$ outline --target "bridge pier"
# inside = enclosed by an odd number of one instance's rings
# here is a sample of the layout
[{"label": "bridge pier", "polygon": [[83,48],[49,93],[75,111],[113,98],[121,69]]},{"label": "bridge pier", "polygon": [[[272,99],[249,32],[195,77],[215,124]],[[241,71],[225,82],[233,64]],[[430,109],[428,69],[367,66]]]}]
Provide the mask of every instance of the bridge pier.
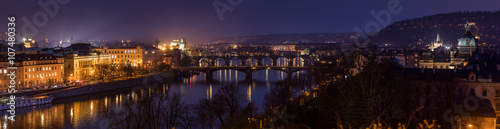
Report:
[{"label": "bridge pier", "polygon": [[213,72],[210,70],[208,69],[204,72],[206,73],[205,76],[206,77],[205,80],[210,82],[211,81],[213,80]]},{"label": "bridge pier", "polygon": [[173,70],[170,72],[172,81],[176,80],[178,76],[177,76],[176,72],[178,71],[175,70]]},{"label": "bridge pier", "polygon": [[247,68],[246,70],[245,77],[246,81],[251,82],[253,78],[252,73],[252,72],[251,68]]},{"label": "bridge pier", "polygon": [[225,59],[225,66],[231,66],[230,61],[231,63],[231,59]]},{"label": "bridge pier", "polygon": [[290,69],[287,69],[287,73],[286,71],[287,75],[287,79],[292,79],[292,73]]}]

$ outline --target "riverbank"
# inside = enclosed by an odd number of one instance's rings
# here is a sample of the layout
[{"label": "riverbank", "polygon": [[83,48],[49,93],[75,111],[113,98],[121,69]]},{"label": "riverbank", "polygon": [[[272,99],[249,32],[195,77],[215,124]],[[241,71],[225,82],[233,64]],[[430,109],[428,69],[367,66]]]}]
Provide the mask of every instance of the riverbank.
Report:
[{"label": "riverbank", "polygon": [[95,93],[113,90],[131,87],[136,86],[150,85],[154,85],[156,83],[161,83],[166,81],[171,77],[170,72],[162,72],[164,73],[160,73],[138,78],[132,78],[130,79],[117,81],[102,83],[91,85],[76,87],[71,87],[63,89],[48,92],[37,94],[35,94],[29,95],[33,97],[36,96],[49,96],[54,97],[54,99],[64,98],[69,97],[82,95]]}]

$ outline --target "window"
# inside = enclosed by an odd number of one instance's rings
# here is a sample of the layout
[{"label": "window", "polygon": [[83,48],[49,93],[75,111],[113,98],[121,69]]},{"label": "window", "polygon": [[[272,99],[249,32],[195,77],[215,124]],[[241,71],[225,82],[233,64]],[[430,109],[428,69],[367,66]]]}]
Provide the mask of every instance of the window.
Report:
[{"label": "window", "polygon": [[487,90],[483,90],[483,94],[482,92],[483,97],[487,97]]},{"label": "window", "polygon": [[500,97],[500,90],[495,90],[496,96],[496,97]]},{"label": "window", "polygon": [[475,97],[475,89],[470,89],[470,95],[474,95]]},{"label": "window", "polygon": [[459,88],[458,90],[458,94],[459,96],[463,94],[463,92],[462,88]]}]

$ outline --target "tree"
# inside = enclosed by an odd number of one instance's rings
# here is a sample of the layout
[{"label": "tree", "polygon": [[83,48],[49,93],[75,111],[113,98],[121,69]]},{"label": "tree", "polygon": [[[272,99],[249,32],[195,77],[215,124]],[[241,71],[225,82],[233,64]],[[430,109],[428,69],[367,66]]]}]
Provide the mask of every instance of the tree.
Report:
[{"label": "tree", "polygon": [[103,111],[109,128],[135,128],[139,129],[148,128],[152,129],[163,128],[171,128],[181,126],[186,128],[193,127],[193,124],[185,121],[188,120],[195,119],[191,116],[185,117],[186,113],[188,113],[188,109],[186,105],[182,102],[182,93],[176,92],[172,94],[168,94],[164,95],[155,93],[151,93],[151,96],[147,96],[139,94],[137,98],[128,98],[126,102],[122,105],[116,105],[112,108],[108,108]]},{"label": "tree", "polygon": [[[324,128],[340,128],[345,127],[360,128],[367,127],[373,121],[379,118],[383,121],[391,123],[400,121],[391,121],[393,120],[409,118],[409,114],[417,108],[415,104],[415,85],[414,81],[403,73],[402,69],[398,67],[397,63],[389,59],[379,59],[369,54],[364,55],[363,53],[371,53],[371,47],[368,52],[358,51],[354,51],[348,54],[340,55],[340,62],[334,65],[341,66],[342,70],[331,68],[331,71],[338,73],[330,73],[328,77],[318,77],[324,81],[328,81],[323,78],[330,78],[333,80],[325,91],[319,95],[318,124]],[[355,57],[347,60],[346,57]],[[394,114],[404,114],[395,116]],[[317,73],[314,75],[321,75]]]},{"label": "tree", "polygon": [[134,75],[134,69],[132,65],[128,59],[123,65],[121,68],[122,72],[124,72],[126,77],[130,77]]},{"label": "tree", "polygon": [[249,126],[248,118],[251,118],[256,111],[257,108],[251,103],[245,106],[243,105],[244,100],[244,96],[237,86],[228,85],[226,86],[222,86],[214,96],[213,100],[205,99],[201,99],[195,107],[196,120],[201,127],[204,128],[207,126],[211,129],[216,128],[243,128]]},{"label": "tree", "polygon": [[96,80],[101,80],[103,82],[111,76],[111,75],[117,70],[113,68],[112,65],[108,64],[99,64],[94,66],[95,68],[94,76],[98,79]]}]

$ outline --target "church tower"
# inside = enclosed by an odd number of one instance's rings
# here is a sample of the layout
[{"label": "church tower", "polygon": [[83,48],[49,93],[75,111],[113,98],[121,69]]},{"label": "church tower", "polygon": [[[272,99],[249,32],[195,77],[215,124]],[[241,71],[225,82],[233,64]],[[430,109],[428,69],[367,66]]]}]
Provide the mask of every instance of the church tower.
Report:
[{"label": "church tower", "polygon": [[183,51],[185,51],[187,46],[187,43],[185,38],[183,37],[180,42],[179,45],[179,49]]},{"label": "church tower", "polygon": [[440,47],[444,44],[443,43],[438,33],[437,36],[436,40],[432,43],[431,42],[429,49],[430,47],[431,51],[435,51],[433,50]]},{"label": "church tower", "polygon": [[160,47],[160,42],[158,37],[157,36],[155,43],[154,41],[153,47],[158,48]]}]

